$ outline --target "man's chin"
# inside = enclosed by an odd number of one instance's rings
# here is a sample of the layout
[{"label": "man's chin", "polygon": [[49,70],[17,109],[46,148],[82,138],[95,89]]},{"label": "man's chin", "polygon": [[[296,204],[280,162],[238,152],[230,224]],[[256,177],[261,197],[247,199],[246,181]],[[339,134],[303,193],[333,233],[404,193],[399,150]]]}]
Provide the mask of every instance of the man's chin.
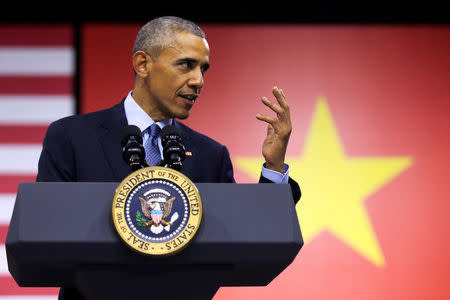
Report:
[{"label": "man's chin", "polygon": [[187,111],[182,113],[177,114],[175,118],[182,120],[187,119],[189,117],[190,113],[191,112]]}]

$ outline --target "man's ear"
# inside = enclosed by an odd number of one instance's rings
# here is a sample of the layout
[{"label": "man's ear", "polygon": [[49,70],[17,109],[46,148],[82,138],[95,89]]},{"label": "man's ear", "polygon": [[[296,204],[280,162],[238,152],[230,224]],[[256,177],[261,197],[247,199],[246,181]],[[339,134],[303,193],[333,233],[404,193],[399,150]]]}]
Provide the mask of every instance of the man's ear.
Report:
[{"label": "man's ear", "polygon": [[135,52],[132,57],[132,61],[134,70],[137,76],[144,78],[148,77],[150,73],[150,69],[151,65],[153,62],[152,58],[146,53],[145,52],[140,50]]}]

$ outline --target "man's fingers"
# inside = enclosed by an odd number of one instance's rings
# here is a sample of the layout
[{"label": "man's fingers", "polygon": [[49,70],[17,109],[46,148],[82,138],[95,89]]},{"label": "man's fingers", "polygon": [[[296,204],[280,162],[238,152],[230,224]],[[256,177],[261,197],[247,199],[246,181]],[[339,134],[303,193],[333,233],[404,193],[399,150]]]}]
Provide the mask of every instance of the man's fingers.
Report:
[{"label": "man's fingers", "polygon": [[286,98],[283,91],[277,87],[275,86],[272,90],[272,92],[283,110],[287,113],[289,113],[289,106],[287,102]]},{"label": "man's fingers", "polygon": [[291,124],[290,116],[289,107],[285,99],[284,92],[280,89],[274,86],[273,93],[277,99],[279,105],[271,101],[265,97],[262,97],[262,102],[273,111],[278,115],[274,117],[259,114],[255,117],[260,120],[265,122],[269,124],[269,126],[273,128],[273,130],[282,136],[287,135],[288,137],[292,129]]},{"label": "man's fingers", "polygon": [[280,116],[283,116],[285,112],[284,111],[280,106],[274,103],[265,97],[263,97],[262,100],[263,103]]},{"label": "man's fingers", "polygon": [[258,115],[257,113],[256,118],[260,120],[268,123],[272,125],[273,127],[278,121],[278,119],[274,117],[267,116],[259,114]]}]

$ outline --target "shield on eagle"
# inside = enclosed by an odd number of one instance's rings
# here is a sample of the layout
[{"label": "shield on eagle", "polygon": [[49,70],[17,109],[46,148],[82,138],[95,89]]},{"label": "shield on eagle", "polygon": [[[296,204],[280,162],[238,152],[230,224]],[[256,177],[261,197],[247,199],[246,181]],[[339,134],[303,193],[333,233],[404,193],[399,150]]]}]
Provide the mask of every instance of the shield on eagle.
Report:
[{"label": "shield on eagle", "polygon": [[155,202],[151,204],[150,203],[151,211],[151,218],[154,223],[155,223],[155,226],[158,226],[160,223],[162,219],[163,215],[163,211],[162,211],[160,203],[156,202]]}]

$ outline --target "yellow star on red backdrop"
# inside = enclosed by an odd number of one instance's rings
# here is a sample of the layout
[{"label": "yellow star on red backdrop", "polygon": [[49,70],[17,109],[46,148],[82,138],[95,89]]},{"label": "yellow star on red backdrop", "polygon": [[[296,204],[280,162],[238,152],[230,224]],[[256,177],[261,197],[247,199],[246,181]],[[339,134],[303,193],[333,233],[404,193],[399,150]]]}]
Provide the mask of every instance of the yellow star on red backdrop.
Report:
[{"label": "yellow star on red backdrop", "polygon": [[[318,100],[314,115],[301,157],[289,157],[285,160],[290,166],[290,176],[300,183],[302,191],[302,197],[296,208],[305,243],[309,242],[322,231],[327,230],[377,266],[383,266],[386,261],[364,204],[364,200],[410,166],[413,158],[407,157],[348,157],[342,147],[338,133],[325,99]],[[259,174],[262,162],[262,158],[246,157],[235,158],[235,165],[256,179]]]}]

